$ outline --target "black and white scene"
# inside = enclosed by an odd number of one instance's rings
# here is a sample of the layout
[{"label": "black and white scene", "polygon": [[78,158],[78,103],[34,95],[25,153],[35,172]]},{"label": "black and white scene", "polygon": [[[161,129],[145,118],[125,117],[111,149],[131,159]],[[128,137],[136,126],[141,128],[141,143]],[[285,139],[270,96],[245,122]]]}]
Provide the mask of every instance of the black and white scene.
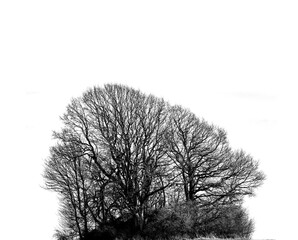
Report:
[{"label": "black and white scene", "polygon": [[1,196],[0,200],[1,240],[52,240],[288,240],[297,238],[298,195],[296,191],[297,175],[298,91],[298,4],[294,1],[212,1],[179,1],[175,0],[131,1],[69,1],[5,0],[0,2],[0,46],[1,172],[0,176]]}]

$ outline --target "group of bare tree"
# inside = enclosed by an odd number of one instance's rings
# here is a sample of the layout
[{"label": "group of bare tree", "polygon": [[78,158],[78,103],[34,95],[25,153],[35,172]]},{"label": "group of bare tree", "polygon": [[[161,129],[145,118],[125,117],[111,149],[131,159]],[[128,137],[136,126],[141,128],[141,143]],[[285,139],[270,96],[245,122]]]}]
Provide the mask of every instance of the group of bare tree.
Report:
[{"label": "group of bare tree", "polygon": [[172,106],[163,100],[122,85],[106,85],[102,88],[96,87],[85,92],[82,97],[73,99],[62,119],[64,124],[62,130],[53,134],[58,143],[51,148],[50,156],[46,161],[44,176],[47,189],[53,190],[59,193],[61,207],[60,211],[63,230],[70,236],[83,238],[87,233],[103,224],[119,218],[132,218],[135,228],[141,231],[146,224],[148,214],[154,210],[178,203],[191,201],[201,208],[221,206],[240,203],[245,195],[253,195],[256,187],[260,186],[264,179],[264,174],[258,170],[258,164],[253,158],[242,151],[235,151],[230,148],[225,131],[206,122],[180,106]]}]

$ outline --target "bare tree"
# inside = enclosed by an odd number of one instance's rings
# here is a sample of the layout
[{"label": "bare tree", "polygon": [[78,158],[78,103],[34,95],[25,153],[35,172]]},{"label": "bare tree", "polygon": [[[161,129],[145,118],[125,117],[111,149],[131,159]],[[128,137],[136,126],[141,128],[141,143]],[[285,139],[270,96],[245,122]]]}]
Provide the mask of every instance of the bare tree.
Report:
[{"label": "bare tree", "polygon": [[[95,162],[103,172],[117,184],[118,190],[124,200],[125,208],[129,210],[135,219],[136,227],[142,229],[144,224],[146,211],[148,203],[150,197],[154,196],[172,183],[165,179],[170,176],[166,167],[168,164],[165,157],[164,138],[167,128],[167,105],[163,100],[150,96],[146,96],[138,91],[133,90],[122,86],[114,85],[106,85],[104,89],[94,89],[85,94],[83,100],[86,107],[85,111],[93,133],[101,137],[101,140],[85,133],[85,137],[92,147],[92,154]],[[98,146],[102,148],[106,149],[104,158],[99,151]],[[164,181],[161,182],[160,175],[163,174]]]},{"label": "bare tree", "polygon": [[[99,179],[105,179],[111,181],[114,189],[118,195],[118,200],[113,202],[115,208],[120,212],[124,210],[129,211],[135,220],[136,227],[142,229],[144,224],[147,206],[149,200],[172,183],[166,177],[175,177],[168,173],[166,157],[165,159],[164,137],[167,130],[167,105],[163,100],[150,96],[146,96],[137,91],[118,85],[106,85],[103,89],[99,88],[92,89],[85,93],[83,98],[73,100],[62,119],[65,125],[62,133],[56,133],[55,137],[64,143],[63,148],[69,144],[76,145],[80,151],[80,157],[84,159],[89,167],[96,168]],[[79,177],[80,185],[74,182],[74,188],[68,192],[77,191],[78,206],[89,207],[90,202],[82,201],[80,197],[84,197],[85,182],[84,177],[80,178],[80,168],[77,168],[77,160],[72,160],[73,182]],[[45,175],[49,188],[53,189],[52,185],[57,185],[61,183],[54,172],[53,176]],[[56,163],[50,160],[51,165],[47,164],[48,170],[64,164],[57,159]],[[90,185],[99,180],[87,178]],[[121,206],[117,205],[120,198]],[[83,189],[82,193],[77,189]],[[161,181],[161,173],[163,178]]]},{"label": "bare tree", "polygon": [[[61,205],[60,212],[62,220],[62,227],[68,229],[82,237],[89,232],[89,230],[93,228],[95,224],[103,221],[104,216],[103,212],[105,208],[103,205],[104,189],[107,184],[107,179],[101,178],[96,169],[89,160],[80,146],[75,145],[71,142],[62,142],[51,149],[51,158],[47,161],[44,176],[46,180],[46,187],[59,193]],[[62,141],[66,134],[65,130],[60,134],[55,134],[56,138]],[[96,176],[96,181],[93,180]]]},{"label": "bare tree", "polygon": [[230,204],[241,201],[243,196],[253,194],[254,189],[262,183],[264,176],[258,169],[257,163],[248,155],[241,151],[231,151],[224,131],[199,119],[189,111],[177,106],[173,107],[161,99],[121,85],[107,85],[102,88],[96,87],[85,92],[82,97],[73,99],[62,118],[64,125],[61,131],[53,133],[57,143],[51,150],[51,155],[46,162],[44,176],[47,188],[59,193],[61,205],[61,217],[63,228],[71,235],[75,235],[82,239],[93,230],[116,219],[129,217],[133,221],[135,229],[142,231],[146,223],[146,218],[153,209],[160,209],[174,202],[193,201],[203,208],[219,205]]},{"label": "bare tree", "polygon": [[250,156],[241,151],[233,152],[229,147],[225,131],[221,129],[208,124],[204,121],[199,119],[192,113],[178,106],[171,108],[170,123],[170,129],[167,134],[168,138],[168,148],[167,155],[174,163],[179,174],[185,194],[185,201],[195,201],[203,207],[209,205],[230,203],[242,201],[244,195],[252,195],[255,188],[259,186],[264,180],[264,174],[258,170],[258,165]]}]

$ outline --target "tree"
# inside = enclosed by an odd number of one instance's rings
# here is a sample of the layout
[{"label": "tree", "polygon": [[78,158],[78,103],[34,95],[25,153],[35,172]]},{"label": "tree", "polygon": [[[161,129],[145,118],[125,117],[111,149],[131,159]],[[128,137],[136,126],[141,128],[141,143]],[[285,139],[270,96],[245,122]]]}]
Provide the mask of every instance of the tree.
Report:
[{"label": "tree", "polygon": [[[64,229],[68,229],[73,234],[78,234],[82,238],[92,227],[90,224],[91,218],[94,223],[98,223],[104,221],[104,206],[103,208],[104,189],[108,182],[108,179],[101,178],[101,176],[94,165],[85,157],[83,149],[73,143],[73,139],[68,142],[64,141],[68,132],[64,131],[61,134],[55,133],[54,136],[62,142],[51,149],[51,159],[46,164],[46,169],[44,175],[46,179],[46,187],[59,193],[60,194],[61,206],[60,211],[62,218],[62,225]],[[97,181],[93,181],[95,177]]]},{"label": "tree", "polygon": [[53,134],[58,143],[51,149],[50,156],[46,162],[44,176],[46,184],[46,188],[58,192],[60,197],[63,235],[67,232],[69,237],[77,236],[82,240],[97,234],[95,230],[119,221],[132,221],[134,232],[142,232],[149,219],[152,212],[170,206],[173,202],[180,203],[189,201],[195,203],[197,207],[212,210],[217,206],[242,202],[243,196],[253,194],[254,189],[262,183],[264,176],[258,169],[257,163],[248,155],[241,151],[233,151],[229,146],[225,132],[221,129],[210,125],[182,107],[169,105],[164,100],[121,85],[112,85],[108,84],[101,88],[95,87],[85,92],[83,96],[72,100],[62,118],[63,124],[62,130]]},{"label": "tree", "polygon": [[264,174],[258,170],[258,165],[250,156],[241,151],[232,151],[229,147],[225,131],[219,128],[208,124],[206,121],[198,119],[194,114],[178,106],[171,107],[170,121],[170,125],[167,137],[167,155],[174,163],[181,180],[181,184],[183,187],[186,201],[195,201],[203,207],[216,204],[230,204],[233,202],[241,202],[245,195],[253,195],[254,189],[262,183],[264,179]]},{"label": "tree", "polygon": [[[57,155],[57,148],[53,148],[47,167],[45,177],[47,181],[47,188],[65,192],[73,205],[75,219],[78,219],[78,215],[83,218],[84,231],[88,231],[88,219],[92,216],[95,222],[98,218],[90,202],[96,193],[88,191],[96,186],[100,189],[106,186],[105,182],[111,181],[110,186],[116,192],[117,198],[110,199],[114,210],[118,213],[129,212],[135,220],[136,227],[142,229],[149,200],[152,201],[152,196],[161,191],[172,183],[166,178],[171,177],[166,167],[168,164],[165,157],[164,138],[167,127],[166,123],[167,117],[167,104],[162,100],[119,85],[106,85],[104,89],[96,88],[90,90],[84,94],[83,98],[74,99],[67,109],[67,113],[62,118],[65,126],[61,133],[53,134],[61,143],[58,147],[61,151]],[[77,232],[82,236],[79,227]],[[103,210],[101,218],[105,218]],[[69,151],[70,146],[75,147]],[[83,168],[87,171],[82,173]],[[104,205],[106,200],[102,199]],[[164,180],[161,182],[161,175]],[[63,160],[66,155],[67,160]]]}]

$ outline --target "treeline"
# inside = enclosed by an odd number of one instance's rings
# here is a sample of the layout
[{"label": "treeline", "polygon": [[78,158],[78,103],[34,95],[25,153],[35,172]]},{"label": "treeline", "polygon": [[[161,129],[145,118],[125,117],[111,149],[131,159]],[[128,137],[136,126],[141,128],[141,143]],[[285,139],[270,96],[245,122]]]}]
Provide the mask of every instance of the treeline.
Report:
[{"label": "treeline", "polygon": [[64,128],[53,134],[58,143],[50,149],[50,157],[46,160],[44,176],[46,188],[59,193],[60,202],[61,228],[56,236],[61,239],[105,239],[117,237],[129,238],[138,235],[151,238],[185,234],[190,236],[211,234],[223,236],[251,235],[253,224],[241,206],[244,195],[254,195],[254,190],[263,183],[264,175],[258,168],[257,162],[242,150],[236,151],[230,148],[225,131],[202,120],[189,111],[179,106],[172,106],[161,99],[121,85],[106,85],[102,88],[96,87],[85,92],[83,96],[72,100],[62,118]]}]

